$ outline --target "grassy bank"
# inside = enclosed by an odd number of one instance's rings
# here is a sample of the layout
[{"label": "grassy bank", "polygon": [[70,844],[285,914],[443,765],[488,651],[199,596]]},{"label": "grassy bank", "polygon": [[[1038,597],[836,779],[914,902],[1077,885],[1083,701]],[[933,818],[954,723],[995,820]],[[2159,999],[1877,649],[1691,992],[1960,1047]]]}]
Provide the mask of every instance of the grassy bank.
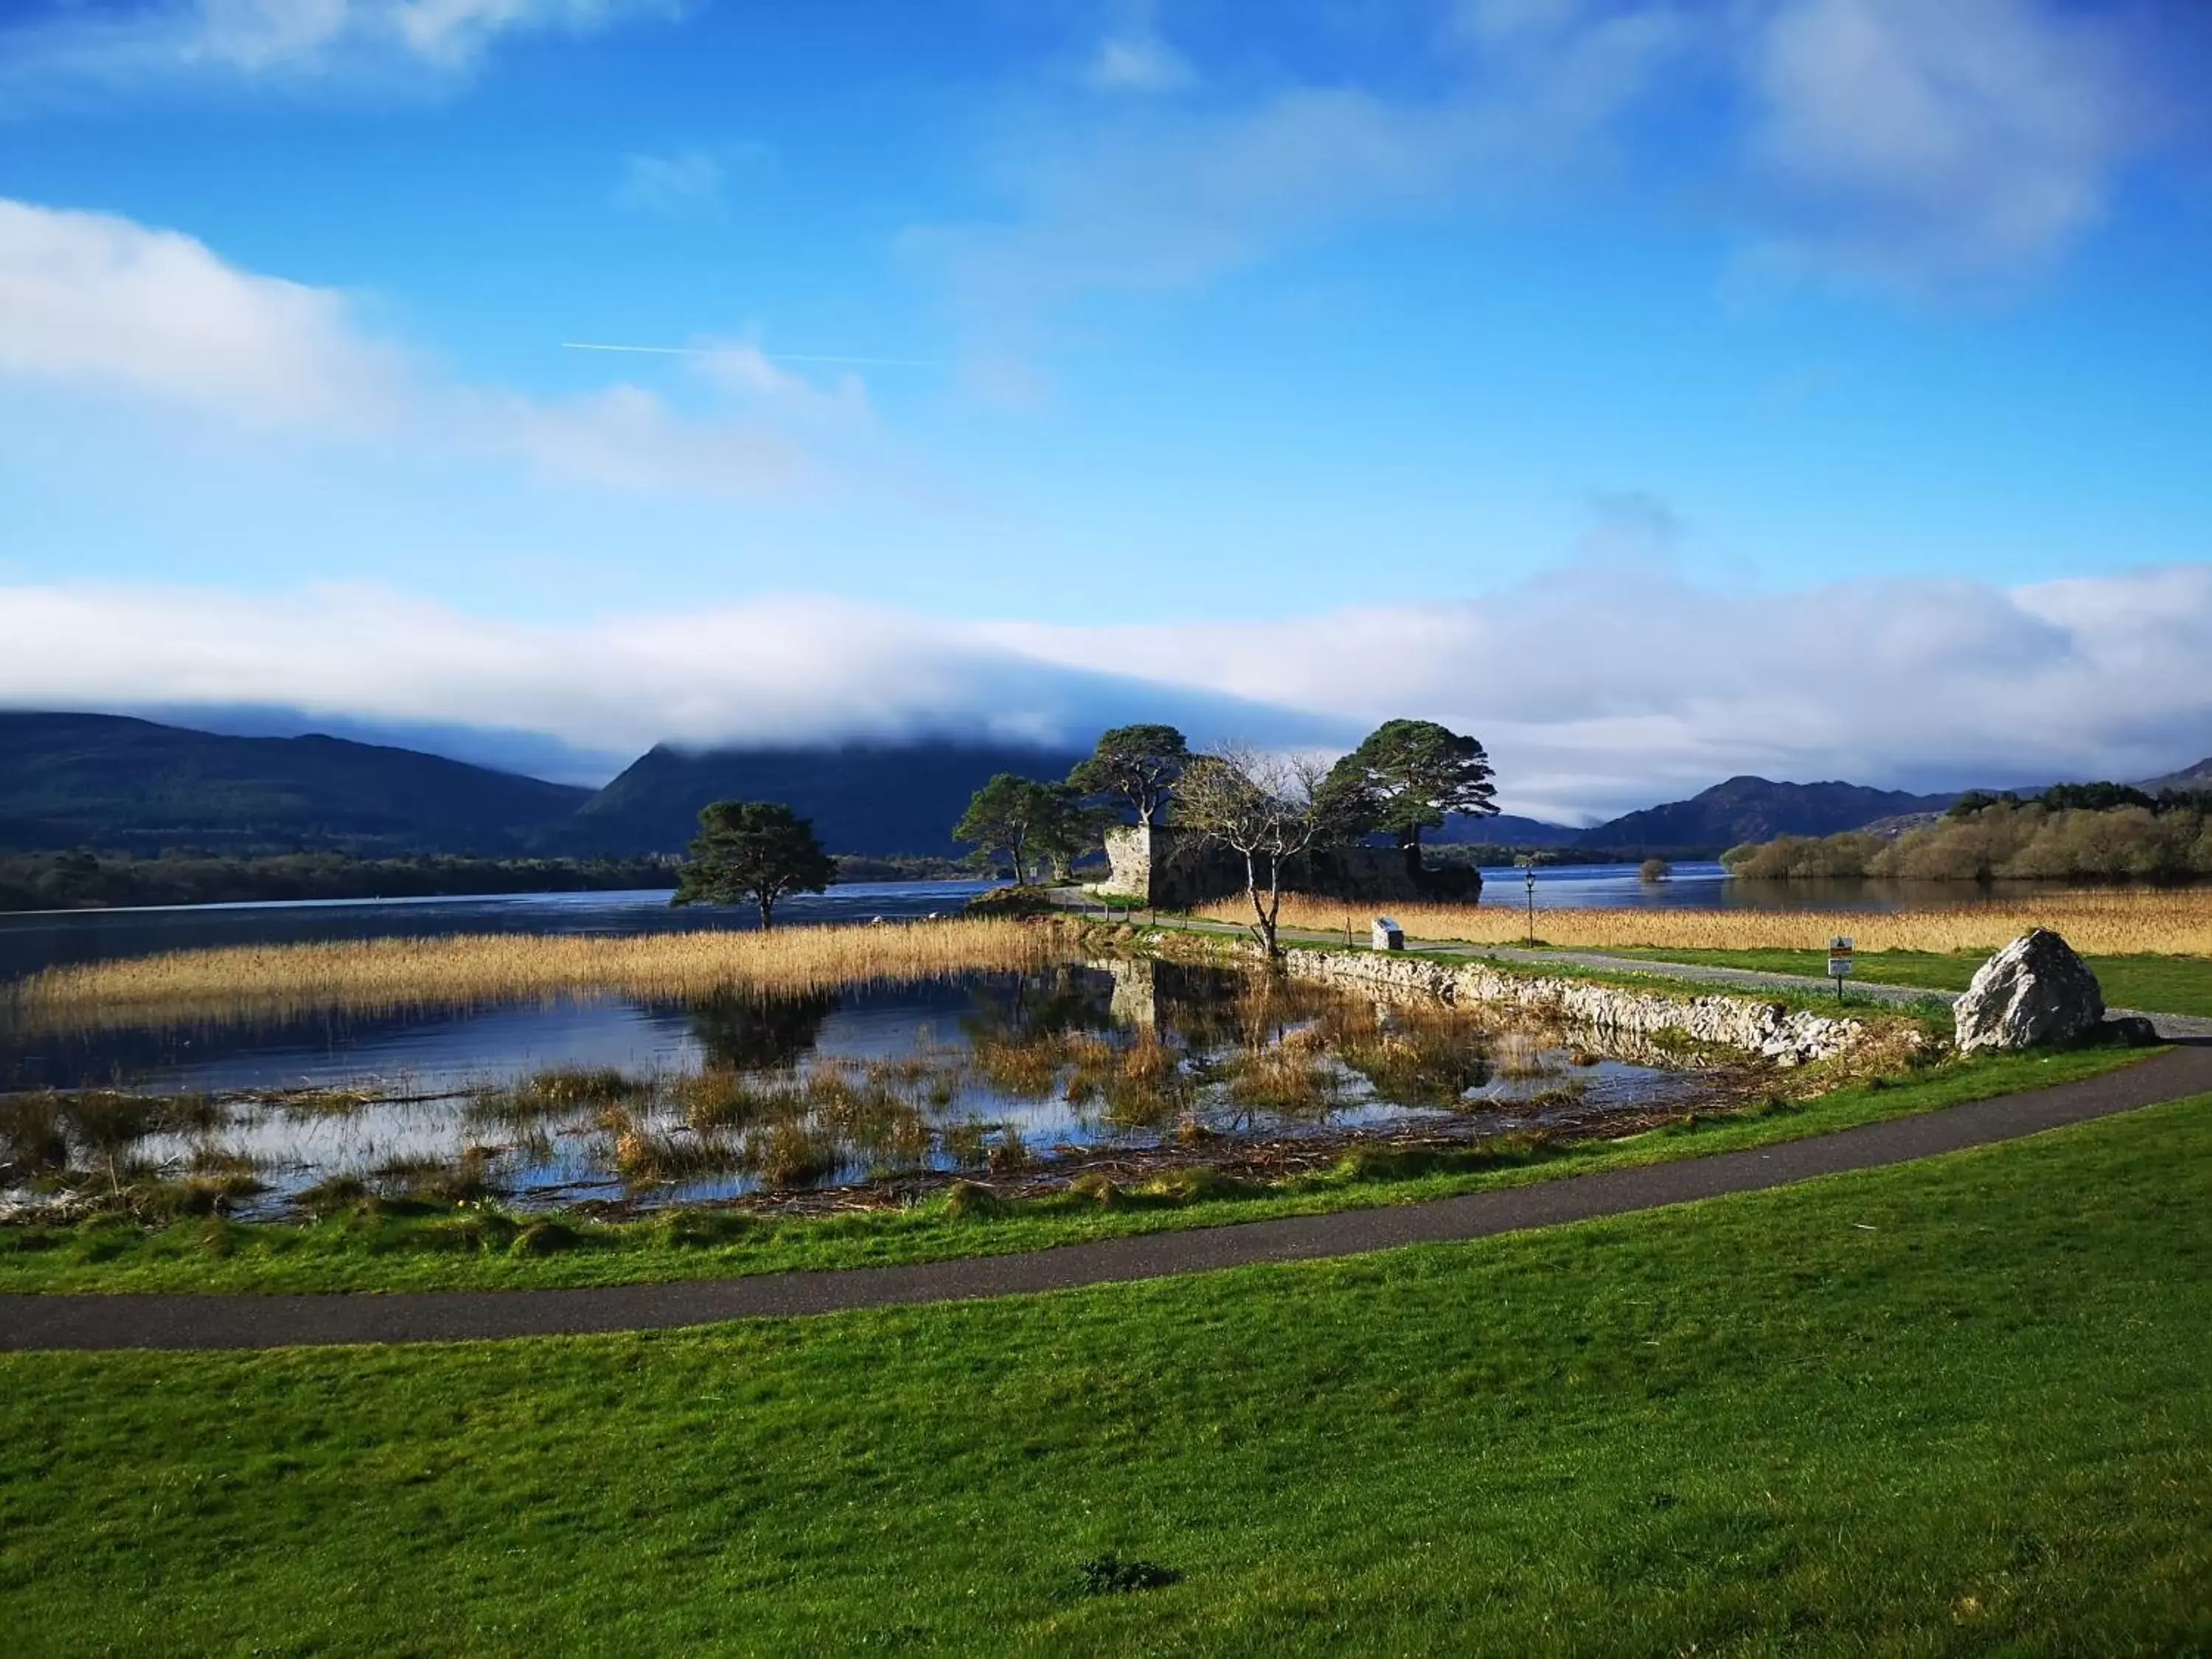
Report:
[{"label": "grassy bank", "polygon": [[1520,1136],[1495,1147],[1352,1152],[1330,1173],[1276,1183],[1240,1182],[1195,1168],[1130,1189],[1092,1190],[998,1206],[975,1190],[907,1208],[811,1218],[760,1218],[732,1212],[691,1212],[611,1225],[504,1214],[479,1202],[364,1202],[313,1223],[243,1224],[209,1216],[153,1227],[118,1219],[0,1229],[0,1290],[46,1291],[393,1290],[590,1285],[878,1265],[1042,1249],[1088,1238],[1402,1202],[1765,1145],[2088,1076],[2138,1057],[2109,1050],[1962,1060],[1917,1077],[1869,1080],[1804,1102],[1693,1117],[1626,1139],[1554,1142]]},{"label": "grassy bank", "polygon": [[[2212,957],[2144,955],[2087,957],[2112,1006],[2212,1018]],[[1988,957],[1984,952],[1887,951],[1856,955],[1854,980],[1962,992]],[[1822,976],[1827,971],[1826,950],[1656,950],[1631,947],[1621,953],[1648,959],[1733,967],[1762,972]]]},{"label": "grassy bank", "polygon": [[[2102,956],[2185,955],[2212,957],[2212,889],[2141,888],[2064,893],[2014,903],[1844,915],[1742,909],[1606,909],[1539,908],[1534,930],[1545,943],[1565,948],[1765,951],[1822,948],[1832,932],[1850,932],[1863,951],[1990,952],[2037,926],[2056,928],[2081,952]],[[1528,925],[1524,913],[1509,903],[1483,905],[1393,904],[1390,912],[1416,938],[1500,945],[1521,944]],[[1283,925],[1341,934],[1348,908],[1342,902],[1291,896],[1283,901]],[[1240,901],[1208,907],[1202,915],[1239,924],[1249,921],[1249,907]]]},{"label": "grassy bank", "polygon": [[2211,1340],[2212,1101],[2196,1101],[1918,1165],[1549,1233],[1054,1296],[641,1337],[240,1356],[11,1356],[0,1359],[0,1582],[18,1652],[516,1653],[915,1651],[1097,1653],[2183,1652],[2212,1643]]},{"label": "grassy bank", "polygon": [[11,993],[17,1015],[33,1030],[250,1018],[320,1009],[375,1010],[437,1004],[464,1004],[596,990],[659,997],[695,997],[732,988],[797,994],[872,982],[923,980],[979,970],[1025,971],[1067,959],[1066,937],[1054,927],[1005,920],[955,920],[892,926],[809,927],[765,932],[701,932],[620,937],[562,935],[477,935],[204,949],[53,969],[18,982]]}]

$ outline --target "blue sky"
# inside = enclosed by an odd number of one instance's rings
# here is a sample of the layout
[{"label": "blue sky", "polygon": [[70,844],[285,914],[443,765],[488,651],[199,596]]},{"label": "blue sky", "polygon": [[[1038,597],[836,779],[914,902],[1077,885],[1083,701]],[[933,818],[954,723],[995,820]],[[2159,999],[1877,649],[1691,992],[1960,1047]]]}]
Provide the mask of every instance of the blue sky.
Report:
[{"label": "blue sky", "polygon": [[[2212,149],[2193,95],[2212,68],[2212,21],[2189,0],[2095,5],[2052,0],[1465,0],[1464,4],[738,3],[736,0],[30,0],[0,26],[0,693],[21,706],[252,708],[559,738],[584,775],[648,743],[956,727],[1066,738],[1141,705],[1225,737],[1345,742],[1389,714],[1430,714],[1486,736],[1512,806],[1570,816],[1631,805],[1742,769],[1922,785],[2162,770],[2212,750]],[[570,350],[566,342],[690,348],[682,356]]]}]

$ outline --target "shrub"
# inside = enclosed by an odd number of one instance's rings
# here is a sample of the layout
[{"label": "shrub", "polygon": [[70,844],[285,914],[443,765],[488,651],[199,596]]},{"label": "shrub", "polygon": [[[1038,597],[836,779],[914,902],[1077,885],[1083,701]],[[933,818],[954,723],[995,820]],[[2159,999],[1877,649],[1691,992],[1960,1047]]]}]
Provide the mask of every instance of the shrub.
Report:
[{"label": "shrub", "polygon": [[1067,1188],[1070,1196],[1093,1203],[1102,1208],[1112,1209],[1121,1206],[1123,1196],[1121,1188],[1109,1177],[1100,1172],[1091,1172],[1077,1177]]},{"label": "shrub", "polygon": [[521,1228],[509,1245],[509,1253],[517,1255],[544,1255],[574,1249],[586,1242],[585,1236],[574,1226],[562,1220],[549,1218],[531,1222]]},{"label": "shrub", "polygon": [[1001,1206],[999,1197],[992,1189],[977,1183],[962,1181],[955,1182],[946,1189],[944,1199],[945,1212],[948,1218],[957,1221],[993,1215],[999,1212]]}]

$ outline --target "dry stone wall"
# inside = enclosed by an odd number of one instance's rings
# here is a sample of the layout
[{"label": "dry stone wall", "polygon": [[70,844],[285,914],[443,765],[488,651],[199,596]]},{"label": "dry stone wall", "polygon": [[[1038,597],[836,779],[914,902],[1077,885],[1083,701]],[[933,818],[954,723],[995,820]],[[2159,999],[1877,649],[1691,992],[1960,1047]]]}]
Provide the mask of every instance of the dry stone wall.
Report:
[{"label": "dry stone wall", "polygon": [[1566,1024],[1632,1036],[1669,1035],[1756,1054],[1780,1067],[1792,1067],[1844,1055],[1869,1042],[1875,1035],[1863,1020],[1790,1010],[1780,1004],[1733,995],[1682,996],[1577,980],[1508,974],[1479,963],[1454,963],[1382,953],[1297,949],[1285,953],[1285,968],[1292,975],[1395,996],[1431,998],[1449,1004],[1484,1002],[1511,1005]]}]

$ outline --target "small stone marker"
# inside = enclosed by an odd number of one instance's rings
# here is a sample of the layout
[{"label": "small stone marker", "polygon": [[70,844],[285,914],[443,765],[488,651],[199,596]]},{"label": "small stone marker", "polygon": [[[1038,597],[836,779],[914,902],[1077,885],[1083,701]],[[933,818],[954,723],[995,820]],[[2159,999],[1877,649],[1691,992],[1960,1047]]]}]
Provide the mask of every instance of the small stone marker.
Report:
[{"label": "small stone marker", "polygon": [[1392,918],[1379,916],[1374,919],[1372,928],[1372,948],[1377,951],[1398,951],[1405,949],[1405,936],[1402,928]]}]

